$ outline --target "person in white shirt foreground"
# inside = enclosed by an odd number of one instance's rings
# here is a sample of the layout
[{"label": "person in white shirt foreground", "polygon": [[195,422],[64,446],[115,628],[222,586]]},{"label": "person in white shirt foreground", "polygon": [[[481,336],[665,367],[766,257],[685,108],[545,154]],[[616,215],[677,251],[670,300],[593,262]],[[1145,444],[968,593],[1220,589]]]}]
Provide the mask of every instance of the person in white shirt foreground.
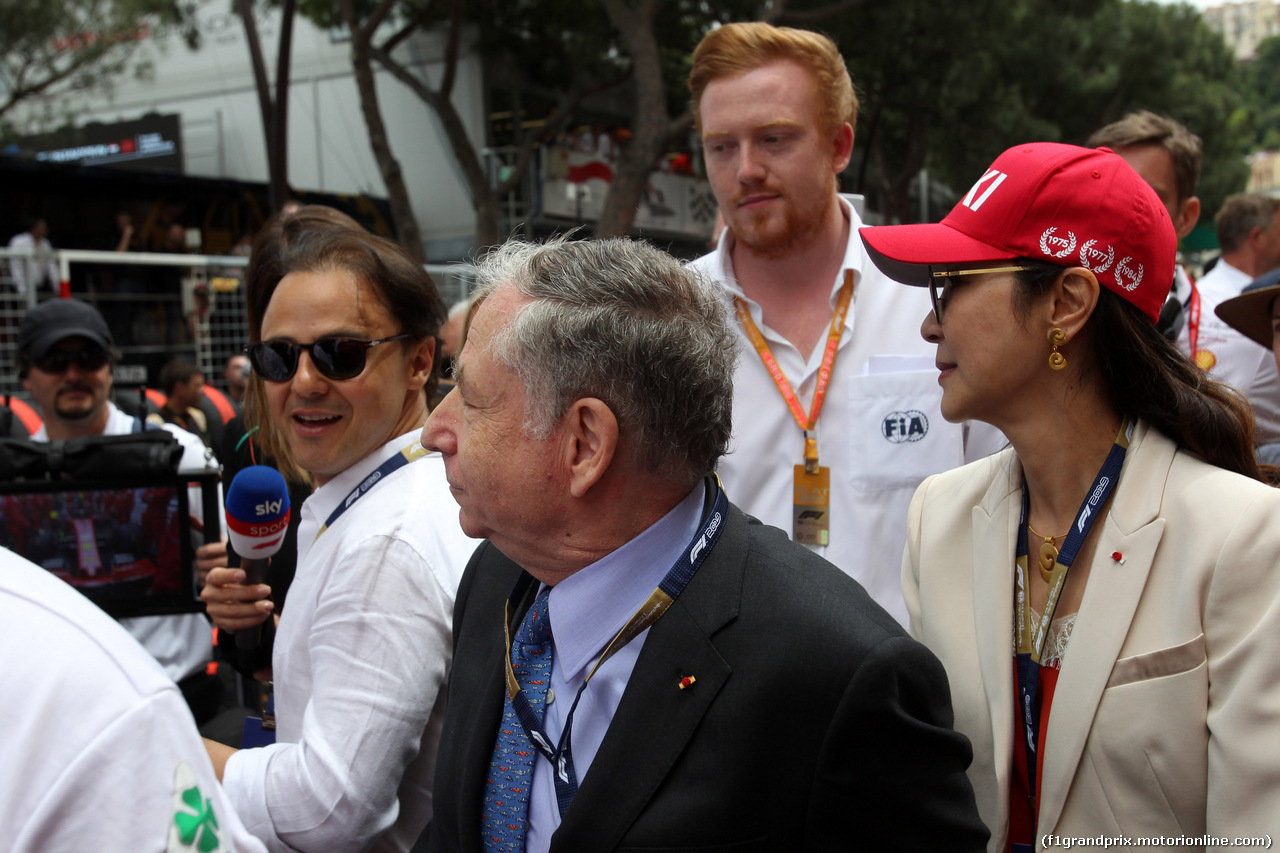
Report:
[{"label": "person in white shirt foreground", "polygon": [[[431,279],[401,247],[334,219],[327,225],[302,209],[266,230],[253,249],[256,268],[249,273],[250,360],[265,389],[265,407],[296,462],[312,476],[317,489],[301,508],[297,571],[277,627],[272,663],[276,701],[277,743],[238,751],[209,741],[208,748],[229,796],[247,827],[274,851],[406,850],[431,817],[431,781],[444,698],[441,690],[450,661],[451,616],[457,584],[474,545],[461,531],[439,457],[423,452],[417,437],[426,417],[437,330],[445,314]],[[266,585],[242,585],[243,570],[212,572],[203,595],[213,620],[228,630],[242,630],[265,620],[273,608]]]},{"label": "person in white shirt foreground", "polygon": [[0,667],[10,688],[0,693],[0,718],[5,721],[5,736],[0,743],[0,849],[16,853],[39,853],[90,848],[99,853],[149,853],[153,851],[262,851],[262,844],[246,832],[219,785],[183,696],[153,658],[110,617],[64,582],[6,549],[0,548]]}]

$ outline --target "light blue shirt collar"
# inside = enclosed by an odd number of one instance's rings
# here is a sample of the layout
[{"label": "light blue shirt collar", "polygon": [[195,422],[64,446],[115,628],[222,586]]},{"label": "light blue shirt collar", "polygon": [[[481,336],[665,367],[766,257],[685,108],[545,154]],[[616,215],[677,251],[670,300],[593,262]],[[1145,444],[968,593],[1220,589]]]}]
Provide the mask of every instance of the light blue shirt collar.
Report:
[{"label": "light blue shirt collar", "polygon": [[552,589],[549,608],[555,651],[555,663],[567,683],[580,682],[586,675],[586,669],[647,599],[692,540],[701,520],[705,490],[704,483],[700,483],[675,507],[633,540],[570,576]]}]

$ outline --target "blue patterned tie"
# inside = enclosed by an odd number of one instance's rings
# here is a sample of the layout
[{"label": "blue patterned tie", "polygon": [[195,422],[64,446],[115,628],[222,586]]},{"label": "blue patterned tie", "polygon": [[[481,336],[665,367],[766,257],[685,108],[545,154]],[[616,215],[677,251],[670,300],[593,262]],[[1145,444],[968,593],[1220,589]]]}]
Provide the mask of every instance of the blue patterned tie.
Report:
[{"label": "blue patterned tie", "polygon": [[[526,735],[507,696],[504,701],[504,712],[487,778],[482,813],[482,841],[485,851],[524,851],[530,794],[537,751]],[[524,694],[541,722],[543,717],[552,664],[553,652],[548,608],[550,588],[543,588],[520,625],[511,649],[511,664]]]}]

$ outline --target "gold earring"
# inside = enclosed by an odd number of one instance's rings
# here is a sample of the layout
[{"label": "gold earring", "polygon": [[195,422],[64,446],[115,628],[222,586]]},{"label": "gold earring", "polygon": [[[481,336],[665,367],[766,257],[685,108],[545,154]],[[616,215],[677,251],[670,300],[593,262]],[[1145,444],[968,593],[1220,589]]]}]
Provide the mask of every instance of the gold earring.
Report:
[{"label": "gold earring", "polygon": [[1049,365],[1052,370],[1059,371],[1065,367],[1066,363],[1066,359],[1058,350],[1059,345],[1065,343],[1066,337],[1064,330],[1058,327],[1055,327],[1048,331],[1048,339],[1052,347],[1052,351],[1049,357]]}]

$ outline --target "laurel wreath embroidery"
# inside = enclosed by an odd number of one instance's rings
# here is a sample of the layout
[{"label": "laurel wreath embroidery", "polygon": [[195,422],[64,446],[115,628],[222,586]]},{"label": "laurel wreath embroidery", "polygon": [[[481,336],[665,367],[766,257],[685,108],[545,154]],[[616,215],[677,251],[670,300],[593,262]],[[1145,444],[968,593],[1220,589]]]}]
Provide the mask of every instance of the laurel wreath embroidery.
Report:
[{"label": "laurel wreath embroidery", "polygon": [[1091,248],[1098,242],[1095,238],[1083,243],[1080,254],[1082,264],[1095,273],[1102,273],[1107,271],[1113,263],[1115,251],[1113,246],[1108,246],[1105,255],[1105,262],[1096,266],[1091,264],[1091,258],[1095,255],[1103,257],[1104,253],[1100,250],[1095,250]]},{"label": "laurel wreath embroidery", "polygon": [[1056,252],[1050,249],[1048,244],[1048,240],[1057,230],[1056,226],[1051,226],[1042,233],[1039,244],[1041,251],[1046,255],[1057,258],[1063,258],[1075,251],[1077,244],[1077,240],[1076,235],[1068,230],[1067,235],[1068,245],[1061,252]]},{"label": "laurel wreath embroidery", "polygon": [[[1139,263],[1136,272],[1128,267],[1129,262],[1133,260],[1131,256],[1126,256],[1116,265],[1115,276],[1118,284],[1127,290],[1132,291],[1136,289],[1142,280],[1144,272],[1143,266]],[[1128,283],[1125,279],[1132,279],[1132,283]]]}]

